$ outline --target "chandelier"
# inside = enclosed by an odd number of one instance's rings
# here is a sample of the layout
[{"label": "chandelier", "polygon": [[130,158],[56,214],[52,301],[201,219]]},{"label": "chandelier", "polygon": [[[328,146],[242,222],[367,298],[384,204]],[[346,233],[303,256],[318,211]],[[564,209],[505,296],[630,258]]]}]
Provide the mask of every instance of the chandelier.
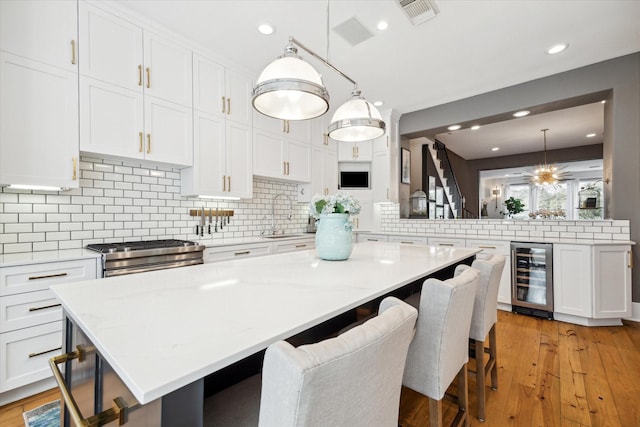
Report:
[{"label": "chandelier", "polygon": [[544,162],[542,165],[538,165],[535,171],[531,180],[533,183],[539,186],[543,186],[556,185],[561,178],[562,174],[559,170],[555,165],[551,165],[547,163],[546,152],[547,145],[546,140],[546,132],[550,129],[542,129],[541,132],[543,132],[544,148]]}]

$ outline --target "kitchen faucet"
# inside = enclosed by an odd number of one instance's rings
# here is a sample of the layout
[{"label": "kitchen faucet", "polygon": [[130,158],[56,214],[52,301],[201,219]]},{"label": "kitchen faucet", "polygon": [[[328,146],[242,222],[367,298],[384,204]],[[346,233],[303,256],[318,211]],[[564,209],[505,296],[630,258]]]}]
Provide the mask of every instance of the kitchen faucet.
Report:
[{"label": "kitchen faucet", "polygon": [[293,202],[290,196],[280,193],[274,196],[272,200],[271,225],[271,235],[276,235],[278,230],[277,231],[275,220],[275,207],[276,201],[280,196],[287,198],[289,202],[289,212],[287,216],[287,220],[291,221],[292,217],[293,206]]}]

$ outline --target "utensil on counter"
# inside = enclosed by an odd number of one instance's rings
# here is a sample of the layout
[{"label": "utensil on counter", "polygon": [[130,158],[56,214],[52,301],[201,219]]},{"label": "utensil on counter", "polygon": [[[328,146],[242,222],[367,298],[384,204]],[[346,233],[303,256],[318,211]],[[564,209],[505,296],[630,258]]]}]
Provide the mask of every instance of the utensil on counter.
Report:
[{"label": "utensil on counter", "polygon": [[203,237],[204,235],[205,221],[205,210],[204,205],[203,205],[201,213],[201,220],[200,227],[201,225],[200,232],[200,237]]},{"label": "utensil on counter", "polygon": [[212,209],[209,209],[209,217],[208,234],[211,235],[212,233]]},{"label": "utensil on counter", "polygon": [[216,207],[216,214],[215,225],[215,229],[214,229],[217,234],[218,230],[218,207]]}]

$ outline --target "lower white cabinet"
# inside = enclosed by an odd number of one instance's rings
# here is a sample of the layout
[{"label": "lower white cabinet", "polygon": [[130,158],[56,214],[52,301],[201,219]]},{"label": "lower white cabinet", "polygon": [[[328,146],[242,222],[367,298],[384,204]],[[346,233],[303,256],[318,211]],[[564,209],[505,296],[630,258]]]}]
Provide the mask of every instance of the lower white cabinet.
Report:
[{"label": "lower white cabinet", "polygon": [[586,245],[554,244],[553,250],[554,306],[554,315],[556,319],[589,325],[619,324],[619,319],[632,316],[631,285],[631,245]]},{"label": "lower white cabinet", "polygon": [[273,253],[283,253],[297,251],[306,250],[315,248],[315,237],[309,238],[274,242],[272,245],[272,249]]},{"label": "lower white cabinet", "polygon": [[363,242],[387,242],[389,237],[385,234],[362,233],[357,233],[357,241],[358,243]]},{"label": "lower white cabinet", "polygon": [[0,268],[0,361],[0,394],[53,376],[48,364],[48,359],[61,353],[62,341],[62,309],[49,287],[52,285],[98,278],[95,258],[84,259],[41,263]]},{"label": "lower white cabinet", "polygon": [[271,242],[265,242],[263,243],[242,244],[236,245],[212,247],[205,249],[204,254],[204,262],[206,263],[253,257],[267,255],[271,253]]},{"label": "lower white cabinet", "polygon": [[477,248],[482,250],[476,256],[477,259],[487,259],[491,257],[495,254],[499,254],[505,256],[505,265],[501,276],[498,294],[498,303],[507,305],[509,306],[501,306],[504,308],[510,309],[511,305],[511,268],[510,245],[510,241],[503,241],[475,239],[466,239],[466,247],[471,248]]},{"label": "lower white cabinet", "polygon": [[453,247],[466,247],[465,239],[461,238],[450,238],[432,237],[428,237],[428,245],[438,246]]},{"label": "lower white cabinet", "polygon": [[388,238],[388,242],[394,242],[404,244],[410,244],[427,245],[427,237],[411,236],[393,236],[393,235]]}]

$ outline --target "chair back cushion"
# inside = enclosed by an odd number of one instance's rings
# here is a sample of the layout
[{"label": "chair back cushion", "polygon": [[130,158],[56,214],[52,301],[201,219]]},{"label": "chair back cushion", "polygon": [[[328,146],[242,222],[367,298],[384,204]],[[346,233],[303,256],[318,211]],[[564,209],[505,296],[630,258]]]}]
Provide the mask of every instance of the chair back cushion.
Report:
[{"label": "chair back cushion", "polygon": [[468,360],[468,339],[474,301],[480,273],[471,267],[459,275],[444,282],[433,278],[427,279],[422,286],[418,319],[416,325],[416,334],[409,348],[403,381],[404,385],[424,395],[436,400],[442,399],[446,390],[462,367]]},{"label": "chair back cushion", "polygon": [[[505,255],[494,254],[491,258],[484,260],[478,259],[474,260],[471,267],[479,271],[480,275],[477,292],[474,304],[473,314],[470,331],[470,338],[481,341],[485,341],[485,339],[492,326],[497,322],[497,299],[501,278],[505,265]],[[455,271],[454,275],[459,274],[466,267],[458,266]]]},{"label": "chair back cushion", "polygon": [[296,348],[283,341],[270,345],[266,352],[263,367],[259,425],[265,427],[312,426],[397,426],[402,376],[409,344],[413,336],[417,314],[416,309],[393,297],[387,297],[380,304],[379,315],[335,338]]}]

